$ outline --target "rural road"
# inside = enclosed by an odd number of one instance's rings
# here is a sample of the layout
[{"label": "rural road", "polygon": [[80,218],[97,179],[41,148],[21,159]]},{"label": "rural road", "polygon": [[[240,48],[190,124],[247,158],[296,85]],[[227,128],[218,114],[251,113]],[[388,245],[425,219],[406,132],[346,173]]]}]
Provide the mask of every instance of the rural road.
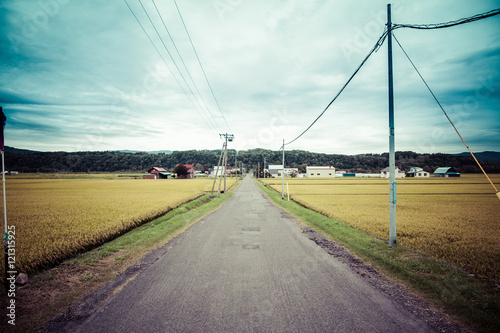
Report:
[{"label": "rural road", "polygon": [[263,194],[253,180],[247,176],[232,197],[219,209],[200,222],[184,237],[154,263],[126,285],[76,328],[78,332],[433,332],[433,328],[375,289],[305,236],[292,217],[272,204]]}]

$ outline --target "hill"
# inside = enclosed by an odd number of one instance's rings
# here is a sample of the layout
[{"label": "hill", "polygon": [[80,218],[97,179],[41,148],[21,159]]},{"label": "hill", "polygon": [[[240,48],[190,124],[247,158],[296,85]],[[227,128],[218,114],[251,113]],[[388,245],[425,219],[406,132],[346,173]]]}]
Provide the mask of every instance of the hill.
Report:
[{"label": "hill", "polygon": [[[500,152],[487,151],[483,151],[485,152],[474,153],[475,157],[480,161],[500,161]],[[470,153],[468,152],[462,152],[464,153],[456,154],[456,156],[470,156]]]},{"label": "hill", "polygon": [[[6,170],[13,170],[21,172],[144,172],[152,166],[160,166],[171,170],[178,164],[194,164],[205,170],[213,168],[218,162],[220,150],[196,150],[165,152],[127,152],[113,151],[91,152],[40,152],[6,147],[6,156],[5,160]],[[331,165],[338,169],[345,170],[349,172],[378,172],[388,166],[388,153],[378,154],[369,154],[347,155],[317,153],[299,150],[292,150],[285,153],[286,167],[295,167],[304,173],[306,165]],[[472,157],[459,155],[445,154],[421,154],[409,151],[396,152],[396,164],[405,171],[414,166],[422,167],[426,171],[433,172],[437,167],[450,166],[463,173],[479,173],[480,171]],[[241,161],[247,169],[255,168],[259,162],[261,166],[265,157],[267,164],[282,164],[282,152],[260,149],[240,151],[228,150],[228,162],[230,167],[235,166],[235,157],[239,167]],[[500,154],[496,152],[477,153],[485,170],[489,173],[500,173],[500,159],[491,159]]]}]

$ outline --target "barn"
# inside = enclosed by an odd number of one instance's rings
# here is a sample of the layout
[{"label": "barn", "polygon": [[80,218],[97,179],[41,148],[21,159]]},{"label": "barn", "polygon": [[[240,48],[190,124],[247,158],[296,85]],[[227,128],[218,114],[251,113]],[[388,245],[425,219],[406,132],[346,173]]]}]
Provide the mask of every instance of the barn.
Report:
[{"label": "barn", "polygon": [[153,167],[148,170],[149,175],[146,175],[142,178],[147,179],[170,179],[171,177],[171,173],[168,173],[164,168],[158,167]]},{"label": "barn", "polygon": [[453,167],[438,167],[434,172],[434,176],[437,177],[460,177],[460,173],[456,171]]}]

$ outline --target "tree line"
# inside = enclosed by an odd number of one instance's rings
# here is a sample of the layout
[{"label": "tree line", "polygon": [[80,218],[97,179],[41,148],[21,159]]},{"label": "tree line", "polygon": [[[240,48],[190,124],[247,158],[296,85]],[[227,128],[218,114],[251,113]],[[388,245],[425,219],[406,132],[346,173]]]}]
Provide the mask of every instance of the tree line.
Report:
[{"label": "tree line", "polygon": [[[221,150],[197,150],[175,151],[170,154],[162,153],[153,154],[144,152],[135,153],[112,151],[90,152],[50,152],[18,151],[10,148],[5,155],[5,170],[34,173],[73,172],[77,173],[96,172],[145,172],[152,167],[163,167],[171,172],[177,164],[194,164],[199,171],[211,170],[218,162]],[[339,170],[344,170],[348,172],[356,172],[377,173],[388,166],[388,153],[372,154],[345,155],[317,153],[299,150],[285,151],[285,167],[299,168],[299,172],[305,172],[306,165],[332,166]],[[472,157],[438,153],[434,154],[422,154],[409,151],[396,152],[396,165],[407,172],[413,166],[420,167],[429,172],[433,172],[438,167],[453,167],[462,173],[479,173],[480,171]],[[228,149],[228,167],[241,166],[241,162],[247,170],[256,168],[258,164],[262,165],[265,157],[266,164],[282,164],[282,151],[276,151],[261,149],[252,149],[238,152]],[[492,159],[489,152],[489,159],[481,161],[484,168],[488,173],[500,173],[500,153],[493,153],[496,158]],[[480,160],[482,155],[478,154]]]}]

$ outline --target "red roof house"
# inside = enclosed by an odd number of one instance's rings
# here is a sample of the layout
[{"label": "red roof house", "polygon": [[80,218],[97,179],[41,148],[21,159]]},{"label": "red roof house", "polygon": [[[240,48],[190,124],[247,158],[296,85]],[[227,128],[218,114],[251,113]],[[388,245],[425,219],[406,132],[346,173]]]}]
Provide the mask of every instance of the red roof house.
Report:
[{"label": "red roof house", "polygon": [[196,174],[194,166],[194,164],[185,164],[185,165],[188,170],[188,174],[187,178],[192,179],[192,178],[196,178]]},{"label": "red roof house", "polygon": [[[165,179],[169,178],[170,174],[164,168],[158,167],[153,167],[148,170],[148,172],[149,174],[154,175],[154,179]],[[152,179],[149,177],[147,177],[147,179]]]}]

